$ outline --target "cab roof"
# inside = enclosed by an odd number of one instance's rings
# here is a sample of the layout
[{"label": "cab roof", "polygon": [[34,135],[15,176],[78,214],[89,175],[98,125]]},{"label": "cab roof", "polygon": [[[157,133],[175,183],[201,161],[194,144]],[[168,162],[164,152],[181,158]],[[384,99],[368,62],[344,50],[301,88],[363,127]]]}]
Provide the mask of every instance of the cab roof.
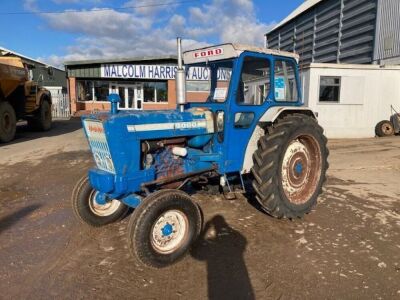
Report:
[{"label": "cab roof", "polygon": [[292,58],[299,62],[299,55],[295,53],[290,52],[271,49],[258,47],[239,44],[228,43],[202,48],[196,49],[184,52],[183,57],[185,64],[191,64],[204,62],[209,61],[213,61],[226,59],[238,57],[245,51],[267,54]]}]

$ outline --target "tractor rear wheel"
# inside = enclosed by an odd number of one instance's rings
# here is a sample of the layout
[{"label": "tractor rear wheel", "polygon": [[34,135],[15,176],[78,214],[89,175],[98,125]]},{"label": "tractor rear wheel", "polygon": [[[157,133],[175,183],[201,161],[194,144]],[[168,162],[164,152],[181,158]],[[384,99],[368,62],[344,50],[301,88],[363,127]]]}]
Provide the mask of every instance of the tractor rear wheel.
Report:
[{"label": "tractor rear wheel", "polygon": [[14,139],[16,131],[16,115],[13,107],[7,102],[0,102],[0,142],[8,142]]},{"label": "tractor rear wheel", "polygon": [[123,218],[129,210],[129,207],[117,200],[113,200],[104,205],[102,205],[96,202],[96,191],[91,187],[88,176],[85,176],[80,179],[73,190],[71,200],[74,213],[78,220],[92,227],[100,227],[117,221]]},{"label": "tractor rear wheel", "polygon": [[141,204],[134,211],[130,219],[128,227],[128,236],[129,248],[132,255],[137,258],[139,262],[149,267],[156,268],[162,268],[171,265],[183,257],[200,234],[202,226],[202,215],[199,207],[194,203],[189,195],[179,190],[160,190],[145,198]]},{"label": "tractor rear wheel", "polygon": [[376,136],[380,137],[384,137],[391,136],[395,134],[394,126],[393,125],[390,121],[386,120],[383,120],[378,123],[375,128],[375,132]]},{"label": "tractor rear wheel", "polygon": [[323,130],[318,124],[316,120],[308,116],[300,114],[294,114],[284,117],[268,128],[268,134],[260,138],[257,149],[253,156],[254,165],[251,172],[254,176],[253,184],[256,194],[256,198],[264,210],[269,214],[278,218],[286,217],[290,219],[300,217],[309,212],[316,203],[326,177],[326,171],[328,167],[327,159],[329,152],[326,145],[328,141],[323,134]]}]

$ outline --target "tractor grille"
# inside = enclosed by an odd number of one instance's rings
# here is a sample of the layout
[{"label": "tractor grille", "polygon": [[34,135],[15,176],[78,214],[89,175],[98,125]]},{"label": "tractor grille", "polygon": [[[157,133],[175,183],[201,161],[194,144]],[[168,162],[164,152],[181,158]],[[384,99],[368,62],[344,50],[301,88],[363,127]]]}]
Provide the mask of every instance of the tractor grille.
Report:
[{"label": "tractor grille", "polygon": [[103,125],[100,121],[90,120],[84,120],[84,124],[85,130],[94,159],[98,168],[105,171],[115,174],[115,170],[108,145]]}]

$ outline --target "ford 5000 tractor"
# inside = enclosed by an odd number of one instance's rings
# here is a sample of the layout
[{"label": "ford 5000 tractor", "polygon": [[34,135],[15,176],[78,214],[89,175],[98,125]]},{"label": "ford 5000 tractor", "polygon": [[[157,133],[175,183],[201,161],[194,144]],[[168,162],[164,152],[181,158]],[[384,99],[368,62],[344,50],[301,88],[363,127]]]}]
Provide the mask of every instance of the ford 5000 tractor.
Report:
[{"label": "ford 5000 tractor", "polygon": [[[119,96],[115,94],[110,95],[111,111],[83,116],[83,125],[96,165],[77,183],[72,196],[73,207],[76,215],[84,223],[97,227],[117,221],[124,217],[130,208],[134,208],[128,227],[129,250],[144,265],[157,268],[165,267],[182,258],[202,230],[202,215],[199,207],[185,191],[189,187],[199,187],[212,177],[227,194],[234,192],[234,182],[244,190],[247,182],[251,182],[252,194],[264,211],[274,217],[291,219],[298,218],[309,212],[316,203],[326,177],[328,151],[326,139],[313,111],[303,106],[301,99],[300,80],[298,70],[298,55],[291,53],[234,44],[226,44],[189,51],[182,53],[180,39],[178,39],[178,66],[176,73],[177,109],[161,111],[118,111]],[[194,72],[201,73],[206,79],[206,93],[198,93],[198,101],[186,101],[186,78]]]}]

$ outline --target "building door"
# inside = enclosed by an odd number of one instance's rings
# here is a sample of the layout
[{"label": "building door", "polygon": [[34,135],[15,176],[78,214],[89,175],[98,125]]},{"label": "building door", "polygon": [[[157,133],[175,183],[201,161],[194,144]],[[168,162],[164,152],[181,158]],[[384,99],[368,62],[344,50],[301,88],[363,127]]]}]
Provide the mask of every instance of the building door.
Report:
[{"label": "building door", "polygon": [[141,110],[143,101],[143,84],[111,84],[110,89],[110,93],[116,93],[120,95],[121,100],[118,105],[118,109],[125,110]]},{"label": "building door", "polygon": [[134,95],[135,107],[136,109],[141,110],[143,109],[143,100],[144,96],[143,89],[143,84],[140,83],[135,85],[135,90]]},{"label": "building door", "polygon": [[119,95],[121,100],[118,104],[118,109],[127,109],[128,106],[126,104],[126,98],[125,87],[116,83],[110,83],[109,95],[110,94],[117,94]]}]

